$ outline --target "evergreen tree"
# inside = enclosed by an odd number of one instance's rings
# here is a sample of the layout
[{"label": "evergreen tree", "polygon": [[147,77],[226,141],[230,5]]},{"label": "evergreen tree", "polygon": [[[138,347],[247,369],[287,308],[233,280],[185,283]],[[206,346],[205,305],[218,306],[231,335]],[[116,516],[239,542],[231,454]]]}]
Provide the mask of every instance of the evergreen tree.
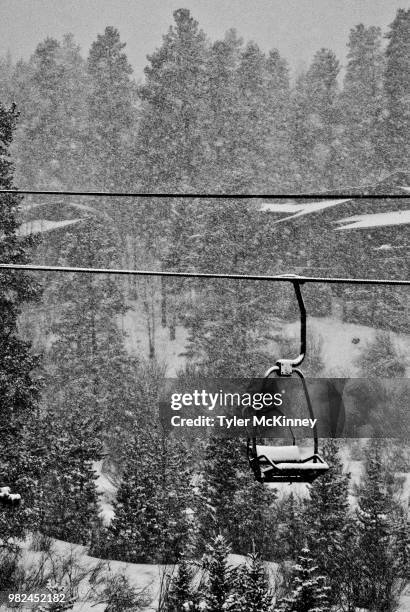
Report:
[{"label": "evergreen tree", "polygon": [[[58,279],[54,287],[52,297],[56,304],[56,310],[51,327],[54,335],[46,362],[46,373],[48,382],[45,403],[53,409],[69,412],[71,407],[75,411],[86,404],[89,413],[94,419],[93,432],[88,433],[106,443],[106,449],[113,453],[120,448],[124,433],[135,412],[134,403],[136,395],[136,361],[127,355],[124,344],[124,335],[118,327],[117,318],[126,312],[124,296],[120,286],[112,277],[71,275],[70,281]],[[81,266],[106,267],[115,266],[118,261],[115,234],[109,230],[104,220],[90,216],[66,233],[60,252],[59,261]]]},{"label": "evergreen tree", "polygon": [[275,541],[278,558],[289,558],[296,561],[298,555],[304,544],[306,537],[306,526],[302,502],[292,492],[278,504],[276,521],[277,520],[276,534]]},{"label": "evergreen tree", "polygon": [[380,28],[374,27],[367,28],[362,23],[351,30],[348,45],[348,60],[341,99],[342,114],[344,126],[343,144],[344,148],[344,175],[348,185],[357,185],[364,181],[368,182],[379,177],[386,152],[382,150],[383,133],[382,126],[385,104],[383,87],[384,61]]},{"label": "evergreen tree", "polygon": [[338,602],[343,577],[342,572],[346,555],[350,557],[350,551],[346,550],[344,537],[344,533],[349,523],[349,474],[344,474],[338,443],[334,440],[327,440],[323,447],[323,456],[331,468],[310,486],[309,499],[306,505],[305,522],[308,526],[307,533],[308,544],[313,558],[320,574],[325,576],[330,587],[332,602]]},{"label": "evergreen tree", "polygon": [[342,536],[343,545],[342,554],[338,554],[340,564],[336,572],[340,577],[340,582],[337,586],[336,598],[331,590],[329,599],[332,601],[336,600],[343,610],[351,611],[356,610],[356,606],[361,589],[362,584],[361,580],[362,564],[360,545],[360,532],[356,518],[353,514],[344,526]]},{"label": "evergreen tree", "polygon": [[[69,282],[65,279],[56,279],[51,296],[56,304],[52,326],[53,337],[45,361],[44,372],[47,384],[43,399],[44,411],[44,426],[51,431],[50,449],[47,455],[48,468],[44,483],[42,530],[49,535],[85,544],[91,541],[98,526],[98,507],[93,462],[100,460],[104,449],[115,465],[121,465],[124,454],[123,440],[128,434],[129,426],[135,422],[135,400],[137,396],[136,362],[127,355],[122,334],[118,328],[116,317],[125,311],[123,294],[114,280],[101,277],[88,277],[73,275]],[[81,225],[66,233],[59,255],[60,261],[99,267],[111,267],[116,255],[115,240],[102,219],[92,216],[84,219]]]},{"label": "evergreen tree", "polygon": [[240,453],[240,445],[238,441],[230,439],[226,440],[212,437],[207,444],[204,461],[204,474],[200,486],[200,494],[201,502],[199,510],[200,530],[202,534],[200,541],[200,547],[206,546],[211,532],[221,530],[226,536],[226,531],[232,524],[233,515],[232,500],[237,489],[237,464]]},{"label": "evergreen tree", "polygon": [[210,50],[207,67],[209,83],[208,118],[205,124],[207,141],[210,151],[205,163],[202,168],[202,181],[212,185],[212,191],[221,191],[228,192],[237,190],[237,184],[241,170],[238,159],[240,152],[238,144],[239,136],[237,130],[237,126],[240,115],[239,101],[240,97],[238,78],[238,69],[243,41],[237,35],[235,30],[229,30],[223,39],[214,43]]},{"label": "evergreen tree", "polygon": [[[103,35],[99,34],[91,46],[87,62],[87,70],[90,88],[87,101],[88,112],[87,157],[90,169],[89,178],[93,188],[104,190],[124,190],[124,181],[130,182],[129,159],[137,125],[135,85],[131,79],[132,69],[124,52],[125,44],[121,42],[119,31],[112,27],[106,27]],[[122,209],[116,202],[110,205],[112,215]]]},{"label": "evergreen tree", "polygon": [[48,445],[45,463],[45,476],[42,482],[41,499],[41,519],[38,527],[42,533],[55,538],[79,544],[86,545],[91,543],[100,526],[98,500],[95,484],[97,478],[92,462],[100,458],[101,444],[93,435],[94,424],[92,415],[84,415],[84,405],[80,404],[75,411],[71,405],[63,423],[57,411],[49,411],[42,419],[43,428],[49,432]]},{"label": "evergreen tree", "polygon": [[247,555],[252,550],[256,550],[264,559],[270,559],[276,554],[277,539],[272,537],[275,527],[274,503],[276,499],[276,491],[267,487],[256,481],[247,464],[245,470],[239,477],[238,487],[233,500],[236,511],[236,518],[227,531],[236,552]]},{"label": "evergreen tree", "polygon": [[125,574],[117,573],[108,578],[101,598],[104,603],[108,603],[103,612],[138,612],[143,610],[152,602],[146,589],[139,589],[130,585],[129,579]]},{"label": "evergreen tree", "polygon": [[294,154],[299,165],[300,185],[302,191],[321,188],[332,188],[337,184],[340,164],[338,136],[337,135],[340,118],[338,99],[339,94],[337,78],[340,70],[340,65],[333,52],[327,49],[322,49],[315,54],[312,64],[307,72],[298,79],[294,98],[292,138]]},{"label": "evergreen tree", "polygon": [[[88,89],[86,102],[87,118],[87,127],[84,137],[86,147],[85,162],[87,166],[88,188],[110,191],[127,191],[139,187],[139,167],[134,165],[136,135],[138,127],[137,87],[132,79],[132,69],[125,52],[125,43],[121,42],[120,34],[116,28],[110,26],[92,43],[87,60]],[[100,199],[96,207],[106,213],[106,220],[115,232],[115,240],[123,261],[127,266],[137,268],[139,262],[135,261],[139,216],[136,209],[142,204],[133,200]]]},{"label": "evergreen tree", "polygon": [[272,594],[269,588],[269,581],[262,561],[259,555],[255,553],[250,553],[245,564],[240,567],[238,573],[236,581],[237,585],[235,594],[236,606],[235,610],[238,612],[270,612],[272,604]]},{"label": "evergreen tree", "polygon": [[[135,155],[135,171],[139,175],[142,189],[167,192],[206,190],[201,187],[201,167],[206,162],[208,151],[203,135],[206,131],[208,90],[207,72],[208,42],[187,9],[180,9],[174,12],[175,23],[164,37],[161,47],[148,57],[149,63],[145,70],[145,82],[138,90],[141,103],[141,113]],[[138,203],[138,213],[133,212],[135,220],[135,230],[145,250],[145,257],[160,263],[161,268],[172,269],[181,266],[184,255],[192,246],[190,237],[196,233],[192,228],[199,206],[186,200],[182,202],[156,199],[154,204],[148,200]],[[163,287],[163,303],[170,314],[171,334],[174,333],[177,306],[175,297],[182,285],[166,283]],[[164,306],[163,319],[166,320]]]},{"label": "evergreen tree", "polygon": [[209,113],[205,120],[205,138],[210,151],[201,169],[201,175],[204,186],[211,180],[215,190],[242,192],[269,190],[269,185],[284,185],[288,172],[288,149],[287,133],[289,86],[287,66],[276,50],[271,51],[267,58],[255,43],[250,43],[243,48],[243,43],[234,30],[230,30],[222,41],[218,41],[211,47],[207,68],[209,83]]},{"label": "evergreen tree", "polygon": [[399,568],[399,577],[408,581],[410,576],[410,526],[407,512],[402,507],[398,507],[398,513],[396,531],[396,540],[395,547],[396,545],[397,564]]},{"label": "evergreen tree", "polygon": [[14,98],[21,111],[21,117],[16,134],[15,144],[17,165],[17,177],[21,187],[40,188],[71,188],[74,183],[78,189],[85,185],[86,169],[83,162],[85,150],[84,133],[86,126],[86,112],[85,101],[87,89],[84,61],[71,35],[66,35],[61,42],[49,37],[39,44],[28,63],[20,62],[16,67],[14,77]]},{"label": "evergreen tree", "polygon": [[202,560],[202,564],[207,573],[207,579],[205,584],[204,599],[205,606],[203,609],[207,612],[224,612],[230,610],[235,610],[236,603],[235,599],[236,595],[232,593],[235,582],[235,570],[228,565],[228,556],[230,553],[230,547],[225,539],[221,534],[213,538],[206,548],[206,553]]},{"label": "evergreen tree", "polygon": [[406,369],[403,358],[398,351],[389,332],[378,331],[375,335],[374,340],[368,344],[360,357],[361,375],[374,378],[400,378],[404,376]]},{"label": "evergreen tree", "polygon": [[133,440],[127,445],[128,459],[117,494],[117,498],[114,508],[115,515],[100,545],[98,553],[120,560],[131,562],[162,563],[175,562],[187,544],[192,529],[187,511],[192,508],[191,473],[189,454],[183,444],[176,440],[165,437],[154,424],[140,428],[135,427]]},{"label": "evergreen tree", "polygon": [[280,55],[276,48],[269,52],[266,63],[266,70],[268,75],[266,88],[268,93],[267,105],[268,119],[271,123],[266,145],[268,153],[268,166],[265,171],[264,184],[263,189],[269,192],[283,192],[294,188],[294,174],[297,168],[296,164],[291,155],[291,132],[290,128],[291,116],[291,94],[289,70],[288,64]]},{"label": "evergreen tree", "polygon": [[318,574],[318,569],[311,556],[308,548],[304,548],[300,554],[298,564],[294,566],[294,572],[293,581],[294,587],[291,595],[282,599],[276,609],[277,612],[330,612],[330,606],[328,602],[329,590],[324,577]]},{"label": "evergreen tree", "polygon": [[410,66],[410,10],[399,9],[387,35],[388,41],[386,52],[385,89],[387,101],[388,116],[386,120],[387,148],[386,152],[391,169],[407,169],[410,157],[410,147],[407,136],[410,130],[410,82],[405,76],[409,74]]},{"label": "evergreen tree", "polygon": [[205,452],[203,475],[199,487],[200,501],[198,511],[200,525],[199,534],[199,547],[202,551],[209,540],[209,535],[215,532],[220,533],[231,540],[235,553],[250,553],[253,546],[265,556],[271,552],[272,504],[275,499],[275,493],[254,480],[246,459],[243,441],[215,437],[210,439]]},{"label": "evergreen tree", "polygon": [[270,137],[272,109],[270,105],[272,101],[268,99],[268,86],[269,76],[266,59],[264,54],[255,43],[248,43],[242,53],[238,71],[238,78],[240,91],[239,106],[241,114],[237,127],[239,137],[238,150],[241,154],[240,164],[241,174],[237,181],[237,188],[244,192],[259,192],[265,189],[264,185],[267,159],[267,148]]},{"label": "evergreen tree", "polygon": [[149,57],[149,64],[145,69],[146,81],[139,91],[143,104],[139,134],[142,158],[142,175],[145,186],[155,185],[158,190],[168,191],[187,190],[195,185],[196,176],[204,155],[204,144],[201,139],[201,123],[204,116],[207,82],[206,72],[208,48],[204,33],[198,28],[198,24],[191,16],[187,9],[180,9],[174,12],[175,23],[164,37],[162,46]]},{"label": "evergreen tree", "polygon": [[242,174],[238,177],[236,190],[247,192],[279,191],[289,183],[289,142],[288,135],[289,109],[289,81],[287,65],[276,50],[271,51],[267,58],[255,43],[249,43],[242,52],[238,72],[239,97],[238,101],[239,115],[237,122],[237,149],[240,165],[236,170]]},{"label": "evergreen tree", "polygon": [[[36,503],[41,472],[41,439],[37,438],[38,430],[36,424],[38,413],[39,380],[34,375],[39,362],[38,356],[32,354],[30,344],[19,337],[18,330],[18,320],[23,304],[39,298],[39,287],[30,276],[23,273],[4,270],[0,273],[0,308],[1,314],[0,337],[0,402],[1,408],[0,431],[0,487],[9,486],[12,493],[22,495],[23,503],[19,509],[3,509],[0,513],[0,538],[4,544],[12,537],[23,537],[27,528],[35,523],[37,511]],[[5,263],[26,264],[31,241],[17,236],[19,206],[22,198],[12,194],[0,194],[0,261]],[[13,165],[10,158],[9,150],[17,117],[17,113],[14,107],[9,110],[0,105],[0,188],[5,189],[13,189]]]},{"label": "evergreen tree", "polygon": [[168,589],[165,607],[165,612],[197,612],[199,603],[199,595],[192,583],[195,575],[195,571],[189,563],[183,553],[179,560],[178,567],[176,575],[172,577]]},{"label": "evergreen tree", "polygon": [[388,493],[383,476],[383,461],[379,441],[372,441],[367,451],[364,476],[359,491],[357,515],[360,525],[359,544],[361,567],[356,595],[357,595],[356,606],[369,608],[378,612],[394,610],[405,583],[404,575],[408,569],[401,564],[408,562],[402,555],[398,553],[398,549],[403,548],[401,539],[408,541],[408,534],[403,538],[403,530],[397,531],[396,526],[398,515],[398,502]]},{"label": "evergreen tree", "polygon": [[12,104],[13,100],[13,78],[14,66],[11,54],[9,51],[4,57],[0,57],[0,81],[1,101],[2,105],[8,106]]}]

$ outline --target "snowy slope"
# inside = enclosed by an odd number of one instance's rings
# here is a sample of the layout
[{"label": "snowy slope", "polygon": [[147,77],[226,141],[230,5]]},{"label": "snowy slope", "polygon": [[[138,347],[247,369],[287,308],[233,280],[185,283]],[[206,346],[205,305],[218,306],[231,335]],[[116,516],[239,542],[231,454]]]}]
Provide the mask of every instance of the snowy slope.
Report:
[{"label": "snowy slope", "polygon": [[[139,590],[145,589],[151,599],[151,603],[145,608],[143,612],[156,612],[161,580],[164,573],[172,573],[173,566],[128,563],[109,560],[104,571],[113,574],[124,574],[128,578],[130,585]],[[87,555],[86,548],[82,546],[72,544],[58,540],[53,540],[52,547],[53,560],[75,558],[78,571],[92,571],[102,560]],[[27,540],[23,545],[22,563],[26,569],[39,567],[43,553],[32,551],[30,547],[31,541]],[[73,612],[104,612],[107,603],[96,604],[92,601],[79,601],[73,608]],[[90,588],[88,579],[83,580],[79,589],[79,597],[84,599]],[[238,555],[229,555],[229,565],[236,566],[244,562],[245,557]],[[270,575],[275,575],[277,570],[277,563],[266,563],[267,569]],[[7,606],[1,605],[0,612],[8,610]]]},{"label": "snowy slope", "polygon": [[[179,369],[184,365],[185,359],[180,355],[185,351],[188,333],[186,329],[180,326],[176,326],[176,339],[172,342],[169,337],[169,329],[161,326],[158,310],[158,316],[156,323],[154,336],[155,340],[156,357],[159,362],[167,364],[166,376],[170,377],[174,377]],[[146,358],[148,355],[148,341],[146,315],[140,301],[128,302],[132,309],[127,312],[120,320],[119,325],[123,328],[127,335],[125,339],[125,345],[127,349],[132,354]]]},{"label": "snowy slope", "polygon": [[[367,343],[374,339],[377,329],[368,326],[344,322],[337,318],[331,317],[309,317],[307,331],[309,337],[323,339],[322,350],[322,358],[326,366],[324,375],[354,375],[356,371],[355,363]],[[186,349],[188,333],[186,329],[180,326],[176,326],[176,339],[172,342],[169,337],[169,329],[160,327],[159,312],[155,330],[156,355],[159,361],[167,364],[167,376],[173,377],[186,361],[182,354]],[[121,319],[120,324],[126,333],[126,346],[132,354],[148,357],[148,343],[146,327],[145,314],[139,302],[135,301],[130,303],[133,309],[127,312],[125,316]],[[398,350],[404,354],[408,362],[408,373],[410,377],[410,335],[391,333],[392,338]],[[280,325],[284,336],[295,337],[296,341],[299,336],[299,321],[290,323],[283,321]],[[353,338],[361,338],[357,345],[352,343]]]},{"label": "snowy slope", "polygon": [[82,219],[78,219],[58,221],[54,221],[43,219],[36,220],[25,222],[21,224],[17,231],[17,235],[24,236],[41,233],[58,229],[72,225],[82,221]]},{"label": "snowy slope", "polygon": [[[308,337],[322,338],[323,342],[321,355],[324,362],[326,364],[324,374],[330,376],[336,373],[340,376],[357,374],[355,363],[368,342],[374,341],[377,329],[368,326],[343,322],[336,318],[330,317],[309,317],[308,322]],[[404,355],[407,362],[408,374],[410,376],[410,335],[392,333],[391,337],[398,350]],[[299,333],[299,321],[288,324],[284,324],[283,329],[286,334],[297,338]],[[360,342],[356,344],[352,343],[353,338],[359,338]]]},{"label": "snowy slope", "polygon": [[342,226],[335,228],[336,230],[357,229],[361,229],[396,225],[409,224],[410,222],[410,210],[404,210],[402,211],[393,211],[381,213],[358,215],[344,218],[336,222],[342,224],[346,224]]}]

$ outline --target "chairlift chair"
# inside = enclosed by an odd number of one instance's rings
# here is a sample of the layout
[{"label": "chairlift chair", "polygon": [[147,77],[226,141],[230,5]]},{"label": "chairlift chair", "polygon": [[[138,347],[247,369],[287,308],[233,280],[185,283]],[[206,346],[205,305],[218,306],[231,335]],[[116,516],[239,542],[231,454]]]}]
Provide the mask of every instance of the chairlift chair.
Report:
[{"label": "chairlift chair", "polygon": [[[313,452],[309,453],[303,452],[296,444],[296,440],[292,430],[293,445],[284,446],[274,446],[263,444],[258,444],[256,438],[248,438],[247,445],[248,461],[257,481],[264,483],[293,482],[311,483],[328,470],[329,466],[319,454],[318,449],[319,442],[316,423],[313,428]],[[285,377],[291,377],[295,372],[301,380],[310,418],[314,419],[313,408],[305,378],[301,370],[297,368],[302,362],[306,353],[306,311],[300,288],[300,281],[295,280],[293,284],[301,315],[301,348],[299,356],[293,360],[287,359],[278,360],[275,366],[271,367],[265,374],[265,379],[269,378],[272,373]]]}]

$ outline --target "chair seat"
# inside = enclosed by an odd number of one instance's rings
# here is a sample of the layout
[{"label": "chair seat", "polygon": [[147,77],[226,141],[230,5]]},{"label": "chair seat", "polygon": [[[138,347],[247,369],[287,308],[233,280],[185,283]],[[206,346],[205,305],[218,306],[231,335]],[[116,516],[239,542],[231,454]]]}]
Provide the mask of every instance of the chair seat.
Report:
[{"label": "chair seat", "polygon": [[[325,462],[317,462],[310,461],[306,462],[287,462],[279,463],[275,465],[275,469],[282,471],[319,471],[325,471],[329,469],[329,465]],[[273,469],[270,465],[266,466],[266,470]]]},{"label": "chair seat", "polygon": [[250,464],[258,481],[264,483],[298,482],[311,483],[319,476],[328,470],[329,466],[319,455],[305,452],[302,454],[300,448],[295,445],[289,446],[274,446],[256,445],[256,454],[250,455]]}]

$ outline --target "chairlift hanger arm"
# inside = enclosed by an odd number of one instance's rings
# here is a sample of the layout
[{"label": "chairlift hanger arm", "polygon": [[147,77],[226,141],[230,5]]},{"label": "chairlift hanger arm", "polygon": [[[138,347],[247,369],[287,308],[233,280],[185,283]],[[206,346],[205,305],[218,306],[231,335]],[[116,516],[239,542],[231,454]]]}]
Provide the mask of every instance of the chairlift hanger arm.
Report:
[{"label": "chairlift hanger arm", "polygon": [[300,353],[298,357],[292,361],[292,365],[295,366],[300,365],[304,359],[306,352],[306,322],[307,318],[306,309],[301,291],[300,284],[299,282],[293,282],[294,289],[297,299],[299,307],[300,313],[300,341],[301,345],[300,349]]},{"label": "chairlift hanger arm", "polygon": [[[298,356],[293,359],[281,359],[276,362],[275,366],[269,368],[265,374],[265,378],[269,377],[274,372],[278,372],[280,376],[291,376],[294,367],[301,365],[305,357],[306,351],[307,316],[306,309],[301,291],[300,285],[304,281],[294,280],[292,282],[299,308],[300,314],[300,351]],[[299,371],[296,372],[300,375]]]}]

